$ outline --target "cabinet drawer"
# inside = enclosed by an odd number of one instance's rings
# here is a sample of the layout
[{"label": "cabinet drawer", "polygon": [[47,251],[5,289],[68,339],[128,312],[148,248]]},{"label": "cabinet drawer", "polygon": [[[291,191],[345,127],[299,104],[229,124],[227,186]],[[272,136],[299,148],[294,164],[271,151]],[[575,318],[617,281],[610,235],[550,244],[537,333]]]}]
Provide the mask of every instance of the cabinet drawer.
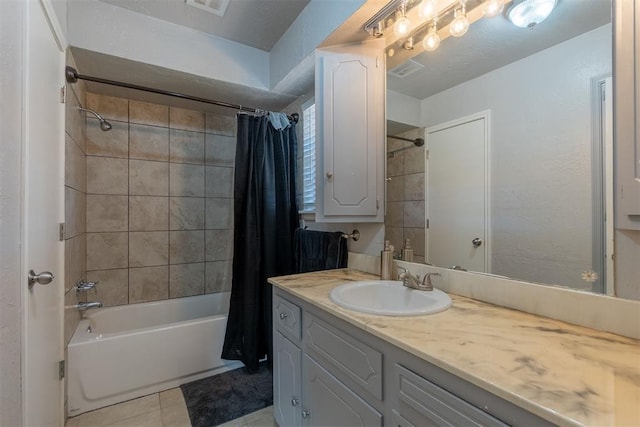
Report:
[{"label": "cabinet drawer", "polygon": [[273,313],[273,321],[274,327],[285,335],[291,338],[294,342],[299,343],[301,339],[301,309],[296,305],[274,294],[274,300],[273,304],[274,308]]},{"label": "cabinet drawer", "polygon": [[[398,414],[411,421],[414,425],[427,426],[433,425],[440,426],[496,426],[507,427],[504,423],[485,412],[461,399],[424,378],[412,372],[400,365],[395,364],[394,381],[398,389]],[[410,410],[402,410],[408,407]]]},{"label": "cabinet drawer", "polygon": [[331,367],[330,371],[340,378],[347,377],[364,390],[379,400],[383,399],[382,390],[382,354],[354,337],[343,332],[311,315],[307,315],[305,322],[305,347],[326,361]]}]

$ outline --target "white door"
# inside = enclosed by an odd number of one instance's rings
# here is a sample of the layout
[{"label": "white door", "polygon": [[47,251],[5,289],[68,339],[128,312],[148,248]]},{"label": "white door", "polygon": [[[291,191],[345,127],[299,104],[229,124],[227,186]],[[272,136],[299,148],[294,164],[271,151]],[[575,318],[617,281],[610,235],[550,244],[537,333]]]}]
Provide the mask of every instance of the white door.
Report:
[{"label": "white door", "polygon": [[[64,296],[63,243],[59,239],[58,224],[64,222],[64,106],[60,101],[60,89],[63,85],[64,49],[52,29],[53,25],[41,1],[29,0],[24,2],[26,9],[25,77],[24,148],[24,243],[24,307],[23,378],[23,419],[26,426],[54,426],[63,424],[63,382],[59,378],[59,363],[63,358],[63,300]],[[32,269],[36,273],[51,272],[55,277],[51,283],[27,285],[27,273]]]},{"label": "white door", "polygon": [[485,272],[489,271],[488,232],[488,197],[487,193],[488,165],[488,112],[483,114],[427,129],[426,192],[425,196],[427,225],[426,240],[426,257],[428,262],[434,265],[445,267],[459,266],[467,270]]}]

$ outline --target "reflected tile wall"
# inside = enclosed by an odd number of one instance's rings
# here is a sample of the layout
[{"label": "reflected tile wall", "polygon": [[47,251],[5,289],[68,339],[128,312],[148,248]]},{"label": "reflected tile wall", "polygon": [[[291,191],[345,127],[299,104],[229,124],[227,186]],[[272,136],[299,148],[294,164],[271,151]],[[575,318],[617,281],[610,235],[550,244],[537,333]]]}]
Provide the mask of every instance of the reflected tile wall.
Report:
[{"label": "reflected tile wall", "polygon": [[[97,122],[87,118],[87,146],[85,171],[68,170],[69,181],[85,188],[69,188],[70,199],[77,200],[79,191],[85,191],[86,219],[76,214],[70,216],[74,234],[79,234],[80,223],[86,223],[86,277],[100,282],[97,291],[88,297],[109,306],[137,303],[230,290],[233,249],[233,178],[235,155],[236,121],[234,115],[226,116],[94,94],[87,94],[87,104],[111,122],[113,129],[107,133],[100,130]],[[67,158],[81,157],[76,147],[69,146]]]},{"label": "reflected tile wall", "polygon": [[[414,261],[423,263],[425,254],[424,240],[425,236],[424,228],[425,220],[425,154],[424,147],[415,147],[412,143],[390,138],[387,141],[387,152],[403,149],[403,151],[396,152],[391,156],[387,155],[387,201],[385,221],[385,239],[391,241],[399,255],[405,239],[410,239],[414,254]],[[419,128],[398,135],[407,138],[425,138],[425,128]]]}]

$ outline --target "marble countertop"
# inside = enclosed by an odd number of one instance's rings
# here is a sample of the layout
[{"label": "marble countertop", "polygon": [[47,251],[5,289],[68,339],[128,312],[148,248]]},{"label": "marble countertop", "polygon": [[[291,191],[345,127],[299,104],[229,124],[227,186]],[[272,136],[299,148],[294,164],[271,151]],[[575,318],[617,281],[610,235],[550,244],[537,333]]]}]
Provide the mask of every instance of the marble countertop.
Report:
[{"label": "marble countertop", "polygon": [[370,315],[345,309],[330,301],[329,293],[335,286],[351,281],[376,279],[376,276],[354,270],[341,269],[270,278],[270,283],[313,305],[325,310],[350,323],[494,394],[556,424],[571,426],[640,426],[640,341],[498,306],[451,294],[453,305],[446,311],[426,316],[394,317]]}]

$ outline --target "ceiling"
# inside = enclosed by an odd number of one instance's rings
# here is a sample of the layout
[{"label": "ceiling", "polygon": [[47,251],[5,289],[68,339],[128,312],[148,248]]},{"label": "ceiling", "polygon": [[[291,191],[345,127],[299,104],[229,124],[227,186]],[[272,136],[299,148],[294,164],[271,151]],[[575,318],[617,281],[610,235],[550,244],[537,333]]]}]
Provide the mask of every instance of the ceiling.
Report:
[{"label": "ceiling", "polygon": [[310,0],[231,0],[223,17],[186,4],[185,0],[99,0],[107,3],[182,26],[190,28],[263,50],[269,52],[294,21]]},{"label": "ceiling", "polygon": [[419,99],[424,99],[430,96],[540,51],[591,30],[611,22],[611,0],[559,0],[556,8],[546,20],[531,30],[519,28],[510,23],[503,15],[488,19],[482,19],[471,25],[467,33],[461,38],[450,37],[444,40],[436,51],[430,53],[424,52],[411,59],[423,65],[423,68],[403,78],[387,75],[387,89]]}]

